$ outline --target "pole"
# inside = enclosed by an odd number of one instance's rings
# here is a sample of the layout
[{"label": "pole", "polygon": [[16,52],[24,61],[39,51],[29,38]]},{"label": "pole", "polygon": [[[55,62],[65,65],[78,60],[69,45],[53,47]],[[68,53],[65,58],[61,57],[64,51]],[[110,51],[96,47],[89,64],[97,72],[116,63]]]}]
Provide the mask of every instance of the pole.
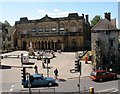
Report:
[{"label": "pole", "polygon": [[80,94],[80,77],[81,75],[79,73],[79,86],[78,84],[79,88],[79,94]]},{"label": "pole", "polygon": [[49,77],[49,73],[48,64],[48,59],[46,59],[47,61],[46,60],[47,66],[47,77]]},{"label": "pole", "polygon": [[[80,69],[79,74],[79,94],[80,94],[80,82],[81,70],[81,64],[80,66],[81,62],[80,63],[78,60]],[[79,58],[79,60],[80,60],[80,59]]]},{"label": "pole", "polygon": [[28,73],[28,78],[27,76],[28,81],[29,93],[30,94],[32,94],[31,89],[30,78],[30,73]]}]

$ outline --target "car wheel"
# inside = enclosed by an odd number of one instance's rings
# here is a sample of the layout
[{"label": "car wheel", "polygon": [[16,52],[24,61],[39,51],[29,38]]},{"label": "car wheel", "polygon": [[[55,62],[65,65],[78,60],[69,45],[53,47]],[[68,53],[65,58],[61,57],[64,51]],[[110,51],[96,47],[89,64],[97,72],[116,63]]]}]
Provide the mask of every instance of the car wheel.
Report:
[{"label": "car wheel", "polygon": [[98,80],[101,82],[104,80],[101,78]]},{"label": "car wheel", "polygon": [[115,77],[114,75],[113,79],[117,79],[116,75]]},{"label": "car wheel", "polygon": [[49,82],[48,85],[49,87],[53,85],[52,82]]}]

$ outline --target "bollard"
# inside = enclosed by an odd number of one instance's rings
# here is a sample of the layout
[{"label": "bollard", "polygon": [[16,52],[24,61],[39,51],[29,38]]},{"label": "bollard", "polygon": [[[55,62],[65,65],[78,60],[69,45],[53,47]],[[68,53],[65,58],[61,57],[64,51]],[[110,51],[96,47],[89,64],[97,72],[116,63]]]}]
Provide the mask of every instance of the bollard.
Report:
[{"label": "bollard", "polygon": [[86,55],[85,60],[86,65],[88,62],[88,57]]},{"label": "bollard", "polygon": [[92,87],[90,87],[90,94],[94,94],[94,88]]}]

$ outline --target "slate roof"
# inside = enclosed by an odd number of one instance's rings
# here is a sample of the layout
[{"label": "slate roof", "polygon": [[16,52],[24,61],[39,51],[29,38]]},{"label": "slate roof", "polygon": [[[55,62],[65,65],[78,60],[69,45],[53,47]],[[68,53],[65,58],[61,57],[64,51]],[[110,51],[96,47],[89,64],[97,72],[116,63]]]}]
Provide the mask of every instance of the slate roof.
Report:
[{"label": "slate roof", "polygon": [[90,30],[94,31],[99,30],[103,31],[101,30],[116,30],[117,29],[114,24],[113,26],[113,22],[112,24],[108,19],[102,19]]},{"label": "slate roof", "polygon": [[28,20],[28,18],[26,17],[19,18],[21,19],[19,21],[15,21],[15,25],[16,24],[19,23],[17,24],[22,23],[29,23],[42,22],[56,21],[63,21],[61,20],[65,21],[64,20],[76,19],[80,20],[84,19],[83,15],[81,16],[78,15],[78,13],[70,13],[69,12],[68,17],[64,17],[54,18],[50,17],[46,14],[43,18],[34,20]]}]

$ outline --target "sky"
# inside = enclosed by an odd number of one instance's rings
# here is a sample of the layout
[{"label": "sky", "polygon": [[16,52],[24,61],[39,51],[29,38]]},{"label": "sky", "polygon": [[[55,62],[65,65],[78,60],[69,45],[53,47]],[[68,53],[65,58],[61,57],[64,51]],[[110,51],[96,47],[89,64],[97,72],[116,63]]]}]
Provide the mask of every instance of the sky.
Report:
[{"label": "sky", "polygon": [[107,12],[111,12],[111,18],[116,18],[118,24],[118,2],[3,2],[1,3],[0,4],[0,12],[1,16],[0,17],[0,21],[3,22],[6,20],[13,26],[15,23],[15,21],[20,21],[18,20],[22,17],[28,17],[29,20],[41,19],[43,17],[47,14],[48,16],[53,18],[62,17],[67,17],[69,13],[77,13],[81,16],[82,14],[86,15],[87,13],[89,16],[89,21],[95,17],[93,16],[100,15],[103,19],[104,17],[104,13]]}]

